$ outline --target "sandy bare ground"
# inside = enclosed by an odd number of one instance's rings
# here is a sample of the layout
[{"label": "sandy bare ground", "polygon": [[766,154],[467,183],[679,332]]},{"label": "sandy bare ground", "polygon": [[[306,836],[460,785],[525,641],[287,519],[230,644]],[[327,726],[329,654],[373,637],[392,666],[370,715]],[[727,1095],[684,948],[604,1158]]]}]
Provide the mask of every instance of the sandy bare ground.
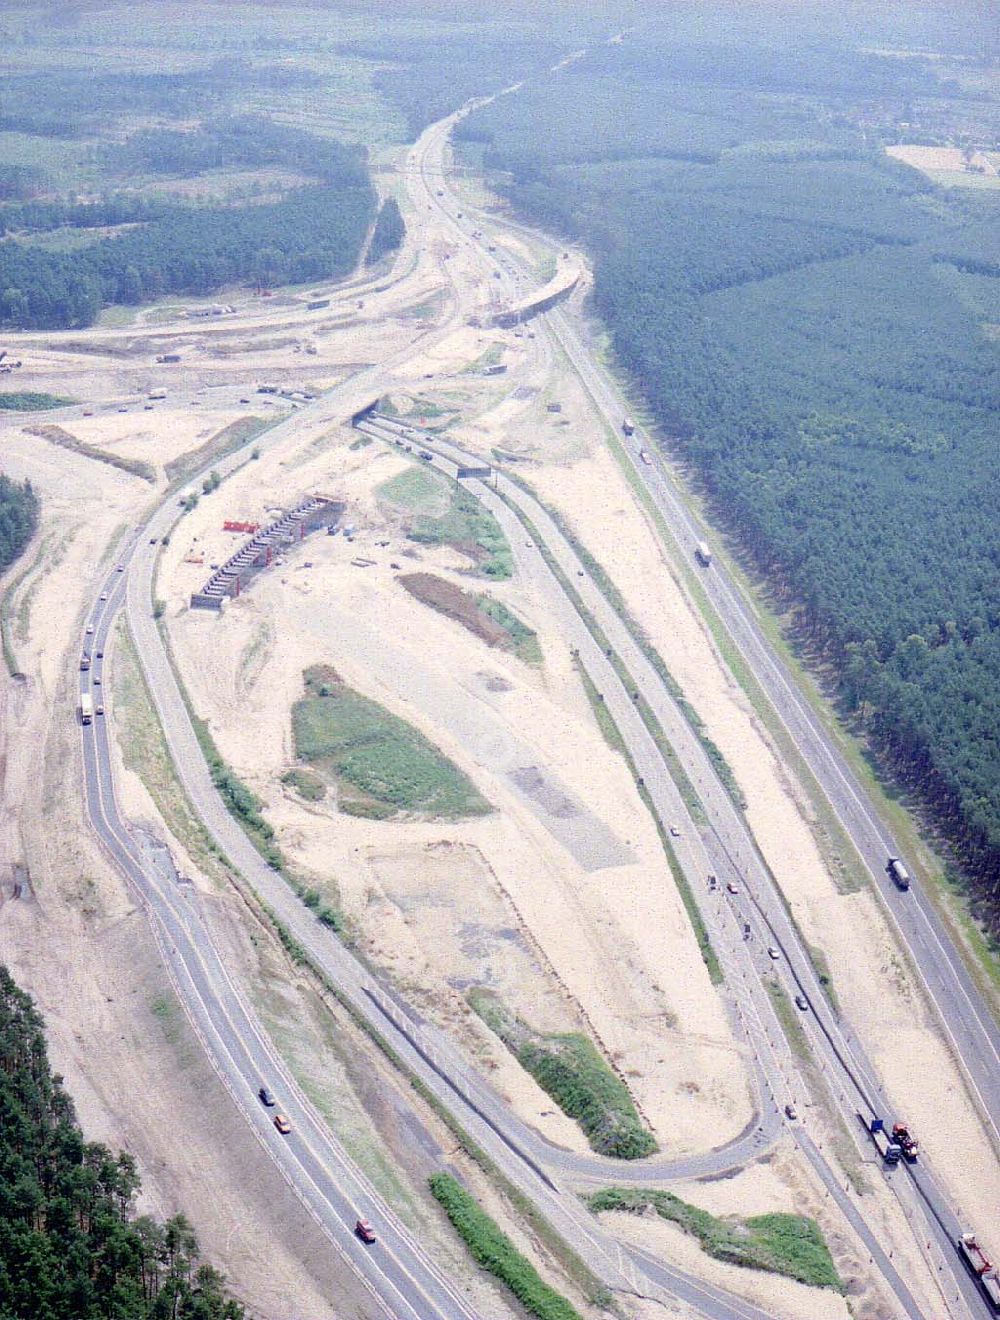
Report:
[{"label": "sandy bare ground", "polygon": [[975,150],[968,157],[962,149],[955,147],[939,147],[911,144],[901,144],[887,147],[887,154],[917,169],[934,174],[945,172],[961,175],[979,175],[995,179],[1000,169],[1000,152]]},{"label": "sandy bare ground", "polygon": [[[309,420],[297,440],[249,465],[184,518],[166,550],[159,591],[185,677],[224,754],[261,796],[287,850],[345,909],[368,952],[484,1063],[515,1106],[556,1140],[579,1147],[583,1140],[469,1012],[463,997],[470,983],[491,985],[542,1029],[587,1028],[613,1059],[666,1149],[704,1149],[737,1132],[749,1113],[745,1066],[707,979],[649,819],[620,760],[601,741],[559,633],[522,579],[495,589],[539,634],[546,660],[541,674],[487,648],[395,586],[391,562],[427,568],[467,585],[468,560],[453,550],[407,546],[399,520],[373,493],[404,461],[376,445],[353,450],[351,433]],[[41,879],[41,900],[0,921],[0,945],[56,1022],[54,1050],[96,1134],[146,1153],[149,1203],[188,1209],[210,1253],[270,1315],[320,1314],[323,1273],[298,1232],[269,1240],[264,1278],[253,1165],[225,1141],[200,1138],[226,1122],[207,1075],[192,1085],[174,1058],[185,1036],[160,1044],[164,1014],[136,1006],[160,1000],[153,953],[137,934],[126,895],[85,843],[72,777],[74,731],[58,724],[58,711],[70,708],[76,622],[109,536],[136,519],[151,487],[18,432],[24,419],[2,421],[5,468],[31,477],[48,493],[46,563],[62,556],[62,569],[25,582],[19,646],[35,684],[11,696],[20,727],[50,734],[48,789],[34,817],[33,762],[8,751],[6,803],[25,807],[24,841],[9,835]],[[397,372],[399,388],[460,410],[463,442],[524,457],[523,473],[571,523],[610,573],[722,748],[749,798],[749,819],[807,937],[828,955],[837,991],[927,1152],[971,1222],[995,1222],[999,1206],[979,1171],[991,1164],[954,1069],[927,1025],[919,998],[868,895],[840,896],[818,855],[802,799],[734,686],[610,457],[581,387],[561,369],[539,335],[464,329]],[[310,316],[298,294],[265,302],[238,296],[236,314],[208,322],[181,315],[185,308],[149,309],[134,328],[24,337],[18,385],[100,402],[141,395],[165,381],[156,353],[181,351],[168,379],[171,400],[148,413],[87,418],[87,440],[135,456],[180,454],[246,411],[236,396],[261,379],[319,386],[415,336],[431,311],[453,305],[442,272],[469,286],[467,314],[489,310],[495,298],[469,247],[441,244],[430,231],[400,292],[357,286],[357,298]],[[497,811],[478,822],[369,823],[338,815],[332,802],[309,808],[279,783],[292,755],[288,709],[299,694],[303,666],[332,662],[352,684],[418,726],[468,772]],[[234,546],[222,518],[259,518],[313,489],[347,500],[358,539],[312,538],[219,618],[188,612],[187,596]],[[512,776],[512,746],[570,802],[579,826],[625,850],[612,861],[561,830]],[[261,966],[262,999],[305,1068],[325,1058],[315,1038],[291,1038],[288,1023],[303,1015],[282,967]],[[759,1208],[814,1203],[797,1164],[784,1189],[761,1183]],[[487,380],[464,371],[493,345],[501,343],[509,376]],[[70,996],[40,932],[53,932],[74,984],[94,988]],[[237,916],[220,901],[218,928],[247,953]],[[132,810],[156,819],[140,785],[122,777]],[[817,1314],[783,1293],[767,1303],[776,1315]],[[900,1243],[900,1212],[878,1196],[887,1233]],[[696,1246],[668,1241],[662,1250],[691,1256],[695,1273],[708,1268]],[[221,391],[189,421],[190,396]],[[878,1023],[865,1021],[873,990],[882,1007]],[[954,1115],[946,1134],[934,1132],[940,1111]],[[377,561],[370,569],[350,565],[358,553]],[[99,932],[101,972],[90,972]]]},{"label": "sandy bare ground", "polygon": [[[164,1216],[183,1210],[194,1224],[207,1260],[226,1270],[256,1320],[335,1316],[328,1297],[339,1296],[336,1316],[368,1317],[368,1302],[351,1277],[337,1278],[328,1245],[274,1172],[213,1074],[174,1000],[145,920],[90,839],[78,786],[78,743],[74,674],[83,602],[91,597],[105,546],[148,498],[148,485],[101,465],[14,433],[4,438],[3,464],[10,476],[29,477],[43,496],[42,562],[15,599],[13,641],[28,683],[4,682],[0,705],[0,763],[3,769],[0,853],[29,865],[31,897],[0,905],[0,956],[46,1016],[52,1066],[65,1077],[87,1137],[134,1153],[144,1183],[140,1209]],[[268,1252],[260,1253],[260,1192],[268,1188]]]},{"label": "sandy bare ground", "polygon": [[[654,530],[608,450],[599,442],[589,402],[572,379],[553,381],[518,415],[513,437],[506,428],[507,416],[496,405],[462,424],[461,439],[487,454],[492,446],[510,447],[533,461],[521,471],[543,499],[565,516],[582,541],[600,561],[683,688],[733,770],[748,800],[747,816],[756,839],[782,887],[807,940],[827,956],[836,991],[866,1049],[882,1071],[899,1111],[919,1133],[927,1155],[970,1222],[992,1222],[1000,1211],[1000,1187],[976,1172],[993,1164],[993,1154],[949,1054],[936,1032],[906,963],[899,955],[877,900],[869,892],[841,895],[819,852],[805,797],[773,750],[747,699],[727,673],[707,632],[657,542]],[[962,1120],[944,1129],[938,1119],[942,1112],[960,1112]],[[548,414],[545,402],[554,394],[563,406],[561,414]],[[874,998],[881,1005],[877,1018],[869,1010]],[[563,438],[568,429],[574,438],[570,447]]]},{"label": "sandy bare ground", "polygon": [[[466,558],[449,548],[415,547],[401,536],[398,516],[380,507],[373,490],[405,462],[379,445],[353,450],[347,433],[329,438],[301,464],[293,454],[267,456],[199,505],[170,542],[162,578],[172,636],[197,708],[206,713],[225,756],[264,799],[287,847],[303,866],[335,889],[378,960],[440,1012],[477,1053],[489,1051],[499,1085],[556,1139],[578,1146],[582,1138],[469,1015],[462,998],[469,985],[493,985],[541,1029],[590,1028],[621,1070],[667,1149],[692,1149],[739,1131],[749,1114],[743,1064],[704,972],[675,890],[666,882],[658,840],[621,760],[606,748],[593,723],[563,641],[553,632],[543,605],[518,582],[489,587],[538,631],[547,660],[543,674],[490,649],[398,587],[391,564],[430,567],[469,587]],[[292,760],[289,708],[301,692],[301,670],[318,661],[332,663],[347,681],[420,728],[471,776],[497,812],[483,821],[408,824],[359,821],[339,815],[332,806],[306,807],[277,782]],[[204,567],[183,563],[194,546],[219,555],[219,499],[227,516],[255,515],[311,487],[346,500],[355,538],[313,536],[218,617],[186,610],[186,594]],[[377,562],[361,570],[350,562],[360,556]]]}]

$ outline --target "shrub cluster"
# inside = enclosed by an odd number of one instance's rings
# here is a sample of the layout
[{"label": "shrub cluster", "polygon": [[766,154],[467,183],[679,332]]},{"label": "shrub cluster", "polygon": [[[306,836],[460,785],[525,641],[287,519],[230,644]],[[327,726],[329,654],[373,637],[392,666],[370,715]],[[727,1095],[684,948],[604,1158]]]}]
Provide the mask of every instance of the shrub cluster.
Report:
[{"label": "shrub cluster", "polygon": [[542,1280],[532,1264],[514,1246],[510,1240],[453,1177],[444,1173],[432,1175],[428,1182],[432,1192],[479,1264],[507,1285],[528,1312],[542,1320],[581,1320],[579,1314],[569,1301]]}]

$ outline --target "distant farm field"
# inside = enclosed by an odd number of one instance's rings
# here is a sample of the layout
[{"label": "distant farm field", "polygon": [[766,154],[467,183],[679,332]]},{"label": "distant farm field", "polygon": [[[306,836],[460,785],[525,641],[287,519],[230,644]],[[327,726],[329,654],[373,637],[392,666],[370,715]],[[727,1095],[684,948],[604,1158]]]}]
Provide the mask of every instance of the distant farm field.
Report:
[{"label": "distant farm field", "polygon": [[923,172],[936,181],[944,185],[968,187],[1000,187],[1000,151],[975,151],[968,155],[960,148],[901,144],[885,148],[889,156]]}]

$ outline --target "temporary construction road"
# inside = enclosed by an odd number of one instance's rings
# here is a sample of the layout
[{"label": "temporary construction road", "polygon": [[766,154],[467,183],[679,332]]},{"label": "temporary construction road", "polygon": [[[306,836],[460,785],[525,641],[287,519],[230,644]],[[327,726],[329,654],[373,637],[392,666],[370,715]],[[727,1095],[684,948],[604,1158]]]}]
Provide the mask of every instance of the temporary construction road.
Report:
[{"label": "temporary construction road", "polygon": [[[709,1316],[760,1317],[755,1308],[680,1273],[628,1256],[556,1181],[573,1173],[538,1136],[514,1120],[497,1096],[464,1062],[449,1041],[394,999],[308,911],[262,859],[225,808],[212,782],[152,612],[156,546],[178,517],[173,501],[158,508],[131,544],[94,610],[95,646],[102,648],[122,601],[177,773],[197,813],[230,861],[307,951],[312,961],[446,1106],[514,1183],[526,1193],[599,1277],[614,1288],[655,1296],[660,1288]],[[183,1003],[230,1091],[289,1181],[350,1262],[379,1295],[389,1315],[467,1316],[473,1313],[354,1167],[296,1087],[224,968],[198,911],[197,894],[178,884],[176,873],[159,851],[145,844],[123,824],[114,801],[110,745],[102,718],[83,732],[89,811],[102,841],[135,888],[151,917]],[[842,1054],[857,1065],[852,1079],[874,1103],[879,1091],[858,1051],[826,1008],[818,980],[738,819],[731,835],[719,825],[733,809],[691,731],[661,697],[633,640],[608,620],[609,637],[684,760],[714,824],[702,844],[715,871],[739,873],[754,895],[756,916],[786,949],[789,973],[817,1007],[817,1047]],[[788,1095],[788,1064],[767,998],[747,989],[740,1011],[759,1025],[751,1034],[765,1088],[775,1101]],[[260,448],[280,443],[310,415],[340,421],[367,400],[393,362],[381,362],[255,441]],[[294,1133],[281,1140],[252,1098],[262,1078],[289,1096]],[[908,1316],[922,1313],[862,1220],[858,1229]],[[349,1236],[355,1216],[374,1206],[379,1220],[380,1248],[369,1252]],[[735,946],[733,910],[719,907],[710,917],[726,948]],[[627,702],[615,713],[638,741],[650,735]],[[629,1179],[661,1180],[671,1172],[653,1162],[628,1169]],[[720,1157],[732,1164],[760,1149],[760,1132]],[[601,671],[601,655],[587,659],[610,695],[621,681]],[[665,804],[677,790],[662,770],[651,773]],[[536,515],[550,552],[556,553],[559,530],[544,523],[542,510]],[[223,478],[247,458],[240,452],[213,464]],[[400,362],[452,328],[447,324],[395,358]],[[776,1104],[768,1104],[764,1141],[775,1131]],[[705,867],[691,832],[689,865]],[[593,1174],[599,1160],[573,1156]],[[719,1155],[709,1154],[701,1168],[718,1167]],[[563,591],[564,602],[580,626],[579,615]],[[615,1164],[615,1181],[625,1172]]]}]

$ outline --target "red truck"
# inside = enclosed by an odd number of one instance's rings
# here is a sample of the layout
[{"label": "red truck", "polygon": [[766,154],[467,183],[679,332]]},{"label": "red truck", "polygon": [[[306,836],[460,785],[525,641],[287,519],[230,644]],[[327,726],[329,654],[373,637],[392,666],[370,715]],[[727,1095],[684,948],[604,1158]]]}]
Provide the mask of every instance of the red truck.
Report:
[{"label": "red truck", "polygon": [[968,1267],[976,1277],[987,1300],[995,1314],[1000,1314],[1000,1279],[996,1268],[979,1245],[974,1233],[966,1232],[958,1240],[959,1249]]},{"label": "red truck", "polygon": [[893,1124],[892,1131],[892,1139],[900,1148],[905,1159],[911,1163],[916,1162],[918,1157],[919,1143],[910,1133],[907,1124],[898,1122]]}]

